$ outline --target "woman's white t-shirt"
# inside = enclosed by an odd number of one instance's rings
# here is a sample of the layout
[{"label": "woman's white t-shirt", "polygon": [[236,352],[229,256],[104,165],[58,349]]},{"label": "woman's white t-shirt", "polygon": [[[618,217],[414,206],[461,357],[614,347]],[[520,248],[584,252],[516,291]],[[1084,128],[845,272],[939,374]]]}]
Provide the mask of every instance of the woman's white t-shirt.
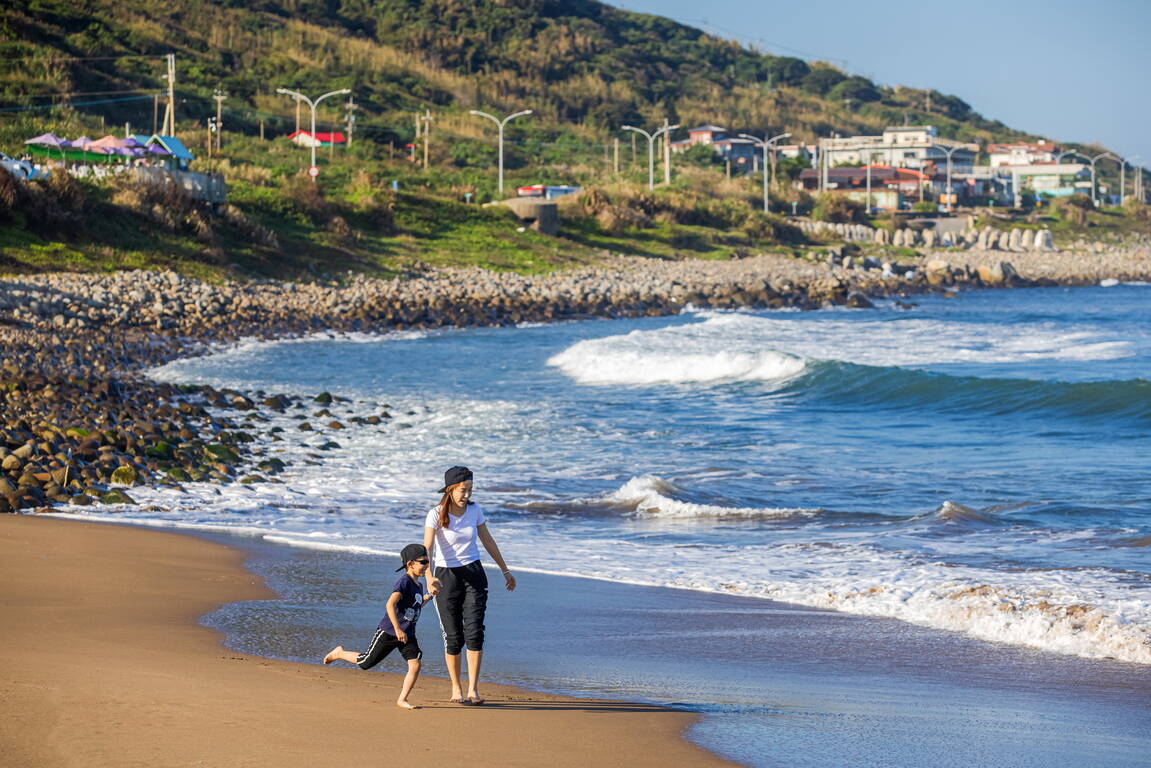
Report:
[{"label": "woman's white t-shirt", "polygon": [[478,527],[487,521],[482,509],[478,503],[471,502],[460,517],[448,515],[449,520],[447,529],[440,528],[440,506],[435,507],[429,511],[424,526],[434,529],[434,565],[441,567],[458,567],[480,560],[478,541]]}]

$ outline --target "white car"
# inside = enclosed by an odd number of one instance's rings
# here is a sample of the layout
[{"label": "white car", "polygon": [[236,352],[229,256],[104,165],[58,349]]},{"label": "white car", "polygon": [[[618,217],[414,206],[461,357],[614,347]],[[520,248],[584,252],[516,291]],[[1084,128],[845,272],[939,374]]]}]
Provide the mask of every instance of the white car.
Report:
[{"label": "white car", "polygon": [[27,179],[38,178],[46,175],[46,173],[39,171],[31,164],[25,161],[12,158],[4,153],[0,152],[0,164],[16,177],[22,179]]}]

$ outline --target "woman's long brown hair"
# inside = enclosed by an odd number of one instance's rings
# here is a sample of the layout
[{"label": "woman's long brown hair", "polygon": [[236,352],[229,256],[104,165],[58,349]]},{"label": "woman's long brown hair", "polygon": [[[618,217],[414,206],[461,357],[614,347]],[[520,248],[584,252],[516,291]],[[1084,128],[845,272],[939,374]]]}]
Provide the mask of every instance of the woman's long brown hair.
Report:
[{"label": "woman's long brown hair", "polygon": [[450,519],[449,510],[452,503],[451,494],[452,490],[456,487],[464,483],[460,482],[447,487],[442,497],[439,508],[440,512],[439,517],[439,526],[444,529],[448,528]]}]

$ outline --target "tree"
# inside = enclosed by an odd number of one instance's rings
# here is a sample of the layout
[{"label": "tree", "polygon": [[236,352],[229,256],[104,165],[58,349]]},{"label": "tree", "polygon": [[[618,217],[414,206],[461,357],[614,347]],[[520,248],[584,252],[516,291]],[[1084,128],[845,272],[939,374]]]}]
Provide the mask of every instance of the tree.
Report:
[{"label": "tree", "polygon": [[810,68],[803,60],[792,57],[770,57],[767,66],[767,71],[772,83],[777,85],[795,86],[800,84],[805,76],[809,74]]},{"label": "tree", "polygon": [[826,95],[833,88],[847,78],[843,73],[833,68],[825,66],[819,66],[808,73],[802,80],[802,87],[809,92],[821,95]]},{"label": "tree", "polygon": [[833,87],[829,93],[830,98],[838,100],[849,99],[860,102],[870,102],[879,100],[881,96],[879,92],[871,81],[863,77],[854,76],[843,80]]}]

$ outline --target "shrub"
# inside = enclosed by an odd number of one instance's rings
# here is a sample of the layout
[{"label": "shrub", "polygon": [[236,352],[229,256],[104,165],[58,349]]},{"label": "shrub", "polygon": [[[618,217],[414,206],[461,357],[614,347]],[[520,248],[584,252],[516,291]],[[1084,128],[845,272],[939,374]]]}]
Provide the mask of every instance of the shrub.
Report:
[{"label": "shrub", "polygon": [[866,222],[865,207],[863,203],[849,198],[844,195],[831,193],[825,193],[817,198],[811,214],[813,220],[837,223],[845,223],[849,222],[862,223]]}]

